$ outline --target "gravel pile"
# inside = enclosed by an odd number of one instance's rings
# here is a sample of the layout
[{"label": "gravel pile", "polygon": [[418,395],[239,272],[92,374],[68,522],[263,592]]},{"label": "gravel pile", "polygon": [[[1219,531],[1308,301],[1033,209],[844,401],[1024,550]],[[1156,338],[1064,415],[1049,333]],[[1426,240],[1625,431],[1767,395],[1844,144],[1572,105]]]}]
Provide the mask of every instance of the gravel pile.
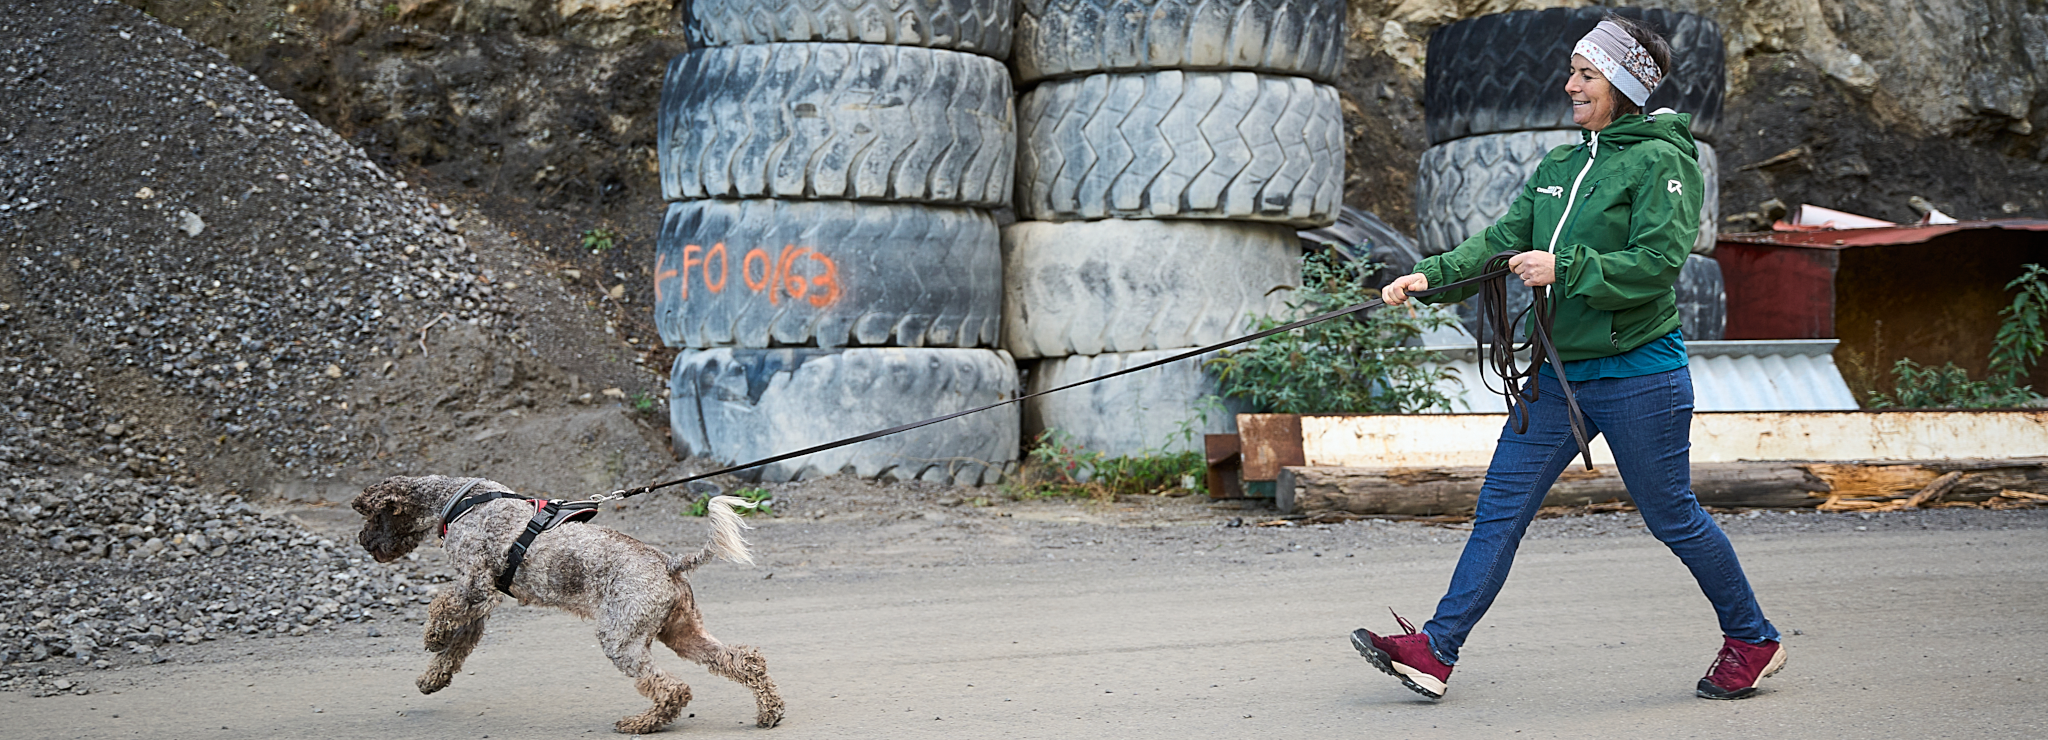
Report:
[{"label": "gravel pile", "polygon": [[78,672],[161,658],[178,644],[230,638],[296,636],[390,616],[417,618],[434,582],[417,563],[375,564],[353,542],[329,543],[291,521],[267,517],[231,489],[198,483],[201,458],[238,453],[297,477],[333,477],[340,463],[361,459],[373,442],[346,393],[358,380],[389,367],[429,322],[470,325],[525,342],[496,276],[478,266],[450,209],[430,202],[226,59],[126,6],[102,2],[16,2],[0,10],[0,231],[6,264],[0,267],[0,568],[0,688],[45,694],[91,690]]},{"label": "gravel pile", "polygon": [[378,370],[430,321],[463,322],[518,336],[518,326],[495,275],[478,268],[450,208],[429,202],[382,170],[363,153],[213,51],[123,5],[20,2],[0,18],[0,132],[0,226],[25,309],[60,325],[80,356],[29,367],[39,378],[69,379],[84,366],[104,373],[132,370],[187,398],[229,447],[262,451],[277,466],[306,477],[332,474],[333,466],[362,451],[366,435],[352,426],[342,393],[352,379]]},{"label": "gravel pile", "polygon": [[89,693],[88,680],[66,674],[142,661],[163,662],[166,647],[232,637],[296,637],[378,617],[415,619],[445,575],[428,575],[414,562],[396,568],[369,561],[354,543],[323,540],[294,523],[266,516],[235,494],[200,494],[188,488],[86,474],[75,479],[22,476],[20,469],[2,465],[5,475],[0,502],[10,518],[0,521],[0,565],[17,577],[0,588],[0,689],[49,693]]}]

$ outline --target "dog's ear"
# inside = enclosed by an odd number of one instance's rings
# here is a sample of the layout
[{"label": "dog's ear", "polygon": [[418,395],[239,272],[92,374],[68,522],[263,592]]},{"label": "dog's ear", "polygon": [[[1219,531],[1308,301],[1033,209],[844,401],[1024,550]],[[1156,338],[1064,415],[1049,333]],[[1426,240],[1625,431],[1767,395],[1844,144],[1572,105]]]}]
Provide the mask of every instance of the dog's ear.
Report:
[{"label": "dog's ear", "polygon": [[351,501],[351,508],[366,517],[382,514],[394,517],[404,518],[418,515],[421,507],[413,493],[415,479],[395,475],[366,489]]}]

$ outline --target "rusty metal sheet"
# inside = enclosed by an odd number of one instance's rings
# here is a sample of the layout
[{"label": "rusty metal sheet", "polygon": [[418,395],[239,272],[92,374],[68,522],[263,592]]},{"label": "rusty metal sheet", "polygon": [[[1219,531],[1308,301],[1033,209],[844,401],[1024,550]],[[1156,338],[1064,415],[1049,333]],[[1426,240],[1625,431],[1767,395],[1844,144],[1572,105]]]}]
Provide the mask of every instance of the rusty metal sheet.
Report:
[{"label": "rusty metal sheet", "polygon": [[1205,484],[1212,499],[1232,499],[1244,497],[1241,475],[1242,461],[1240,436],[1236,434],[1208,434],[1204,436],[1205,460]]},{"label": "rusty metal sheet", "polygon": [[1949,224],[1921,226],[1917,225],[1876,228],[1719,234],[1716,257],[1720,244],[1757,244],[1827,250],[1861,247],[1918,244],[1955,232],[1982,229],[2048,231],[2048,219],[2001,219],[1997,220],[1965,221]]},{"label": "rusty metal sheet", "polygon": [[1282,467],[1305,465],[1307,460],[1303,451],[1301,416],[1286,414],[1241,414],[1237,416],[1243,461],[1243,480],[1248,481],[1276,481]]}]

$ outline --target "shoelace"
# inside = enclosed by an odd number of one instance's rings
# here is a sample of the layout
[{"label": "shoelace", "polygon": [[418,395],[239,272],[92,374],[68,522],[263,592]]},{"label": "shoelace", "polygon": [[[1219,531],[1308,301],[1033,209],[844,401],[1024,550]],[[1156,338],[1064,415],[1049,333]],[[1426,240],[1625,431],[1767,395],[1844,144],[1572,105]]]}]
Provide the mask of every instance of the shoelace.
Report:
[{"label": "shoelace", "polygon": [[1742,654],[1729,645],[1724,644],[1710,668],[1708,673],[1710,677],[1721,674],[1723,666],[1728,666],[1739,671],[1745,666]]},{"label": "shoelace", "polygon": [[1389,610],[1396,620],[1400,627],[1404,629],[1406,634],[1416,634],[1418,631],[1414,626],[1389,607]]}]

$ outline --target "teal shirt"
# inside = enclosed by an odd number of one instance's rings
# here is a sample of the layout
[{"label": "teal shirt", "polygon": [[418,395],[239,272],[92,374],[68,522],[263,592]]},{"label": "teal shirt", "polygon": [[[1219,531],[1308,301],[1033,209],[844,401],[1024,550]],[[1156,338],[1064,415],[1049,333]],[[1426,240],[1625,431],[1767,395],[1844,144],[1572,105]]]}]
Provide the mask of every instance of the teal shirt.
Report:
[{"label": "teal shirt", "polygon": [[[1575,361],[1565,361],[1564,366],[1569,382],[1599,379],[1639,377],[1688,367],[1688,355],[1679,329],[1673,331],[1623,354]],[[1554,378],[1556,374],[1546,361],[1538,369],[1543,375]]]}]

